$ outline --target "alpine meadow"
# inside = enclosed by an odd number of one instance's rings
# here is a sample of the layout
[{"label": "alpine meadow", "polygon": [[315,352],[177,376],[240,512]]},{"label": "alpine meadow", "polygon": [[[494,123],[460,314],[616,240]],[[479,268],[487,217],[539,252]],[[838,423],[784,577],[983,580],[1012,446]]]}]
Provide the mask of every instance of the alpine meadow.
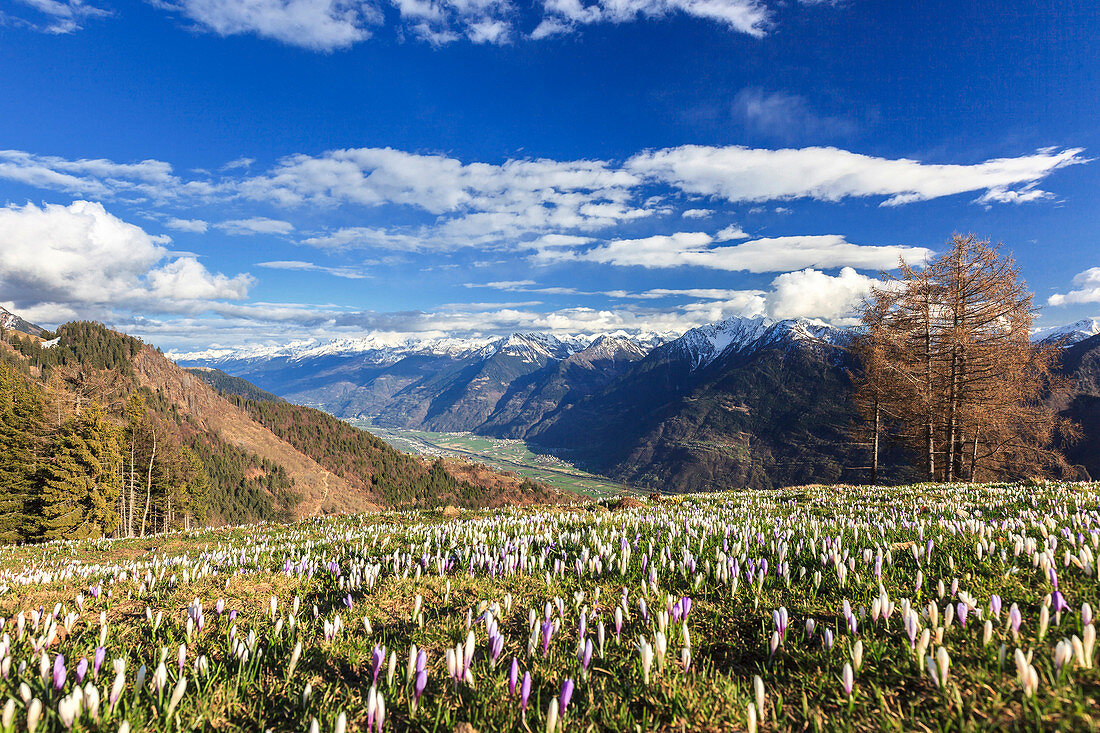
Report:
[{"label": "alpine meadow", "polygon": [[1091,731],[1100,727],[1100,248],[1100,125],[1100,15],[1090,3],[875,3],[868,0],[489,0],[10,0],[0,13],[0,499],[0,733],[358,733],[823,733],[831,731]]}]

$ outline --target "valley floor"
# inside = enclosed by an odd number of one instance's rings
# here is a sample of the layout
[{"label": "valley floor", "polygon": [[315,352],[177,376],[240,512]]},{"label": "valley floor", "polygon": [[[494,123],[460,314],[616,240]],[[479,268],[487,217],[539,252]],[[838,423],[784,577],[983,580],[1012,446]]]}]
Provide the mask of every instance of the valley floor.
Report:
[{"label": "valley floor", "polygon": [[1094,612],[1100,602],[1096,554],[1100,545],[1100,483],[872,487],[824,486],[464,512],[385,512],[179,533],[141,539],[64,542],[3,549],[0,566],[0,731],[28,730],[433,731],[560,731],[909,730],[1096,729],[1100,671],[1096,668]]},{"label": "valley floor", "polygon": [[589,497],[613,496],[631,490],[628,486],[582,470],[564,460],[534,452],[522,440],[505,440],[465,433],[445,433],[382,427],[364,420],[347,420],[350,424],[372,433],[401,451],[429,456],[464,458],[503,471],[509,471],[563,490]]}]

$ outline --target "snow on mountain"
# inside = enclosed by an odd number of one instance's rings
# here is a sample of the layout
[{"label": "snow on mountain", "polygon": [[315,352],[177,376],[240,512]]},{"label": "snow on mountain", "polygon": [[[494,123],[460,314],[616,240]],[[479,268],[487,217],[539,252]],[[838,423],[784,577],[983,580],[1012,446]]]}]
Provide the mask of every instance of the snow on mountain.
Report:
[{"label": "snow on mountain", "polygon": [[1040,329],[1033,332],[1031,336],[1033,342],[1048,344],[1053,343],[1060,343],[1064,346],[1071,346],[1100,333],[1100,317],[1082,319],[1073,323],[1065,325]]},{"label": "snow on mountain", "polygon": [[7,330],[14,330],[31,335],[38,336],[44,333],[43,329],[29,322],[0,306],[0,328]]},{"label": "snow on mountain", "polygon": [[359,356],[373,364],[389,364],[411,355],[447,356],[456,359],[476,358],[487,359],[498,353],[514,356],[533,363],[567,358],[586,349],[601,338],[608,337],[629,341],[644,351],[667,340],[667,336],[647,333],[635,337],[621,331],[611,334],[589,335],[558,335],[542,333],[514,333],[504,337],[448,337],[420,338],[403,335],[371,335],[366,337],[335,339],[323,342],[313,339],[293,341],[285,344],[247,346],[235,348],[214,348],[193,352],[169,351],[168,356],[179,363],[214,365],[236,362],[259,362],[281,359],[290,362],[299,362],[329,356]]},{"label": "snow on mountain", "polygon": [[789,341],[816,341],[834,344],[842,340],[847,331],[830,325],[821,320],[804,318],[776,321],[767,317],[762,316],[750,318],[733,317],[720,322],[692,329],[679,339],[669,344],[669,348],[679,351],[691,360],[691,370],[696,370],[711,363],[722,355],[742,352]]}]

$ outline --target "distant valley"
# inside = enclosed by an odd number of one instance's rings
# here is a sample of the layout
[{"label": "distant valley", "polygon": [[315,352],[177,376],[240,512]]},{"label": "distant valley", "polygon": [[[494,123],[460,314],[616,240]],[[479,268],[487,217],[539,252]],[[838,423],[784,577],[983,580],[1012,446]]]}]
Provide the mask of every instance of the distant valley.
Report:
[{"label": "distant valley", "polygon": [[[641,488],[689,491],[745,486],[762,488],[816,482],[865,480],[866,448],[854,443],[850,434],[853,412],[850,376],[854,367],[846,346],[853,332],[811,319],[734,318],[691,330],[676,339],[634,338],[622,333],[585,337],[519,333],[492,340],[441,339],[392,345],[350,340],[238,352],[220,351],[173,355],[183,365],[216,367],[293,402],[313,406],[345,419],[367,420],[382,428],[468,433],[502,439],[521,439],[535,450],[559,456],[583,468]],[[1067,350],[1065,363],[1075,385],[1072,396],[1062,397],[1064,410],[1088,424],[1090,399],[1100,399],[1100,385],[1090,369],[1100,351],[1100,323],[1092,319],[1036,333],[1036,340],[1061,343]],[[1087,447],[1091,430],[1083,441],[1068,448],[1070,461],[1100,475],[1100,460]],[[885,480],[904,481],[914,478],[900,455],[887,455]]]}]

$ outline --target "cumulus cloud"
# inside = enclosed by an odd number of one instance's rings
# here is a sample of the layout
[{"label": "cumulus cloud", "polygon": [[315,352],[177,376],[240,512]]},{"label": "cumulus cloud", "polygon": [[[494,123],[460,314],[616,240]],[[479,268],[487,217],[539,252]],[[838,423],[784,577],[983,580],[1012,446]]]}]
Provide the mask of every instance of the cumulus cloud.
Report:
[{"label": "cumulus cloud", "polygon": [[1086,162],[1080,148],[1046,149],[1015,158],[998,158],[971,165],[923,163],[912,159],[891,159],[864,155],[832,147],[812,147],[797,149],[757,149],[740,146],[717,147],[689,145],[640,153],[627,161],[624,169],[649,180],[668,184],[688,193],[706,195],[733,202],[758,202],[804,198],[835,202],[850,197],[886,196],[883,205],[895,205],[970,192],[984,192],[981,201],[1014,202],[1032,201],[1048,195],[1034,186],[1060,167]]},{"label": "cumulus cloud", "polygon": [[751,238],[745,231],[738,225],[732,224],[715,233],[715,240],[720,242]]},{"label": "cumulus cloud", "polygon": [[116,308],[147,308],[157,312],[185,312],[203,310],[215,301],[245,299],[253,280],[245,274],[232,277],[208,271],[194,256],[174,254],[167,249],[168,237],[153,235],[108,213],[100,203],[77,201],[68,206],[30,204],[0,209],[0,294],[21,309],[45,309],[68,314],[100,314]]},{"label": "cumulus cloud", "polygon": [[1056,306],[1091,303],[1100,303],[1100,267],[1093,267],[1075,275],[1072,281],[1074,288],[1065,294],[1052,294],[1047,301],[1049,305]]},{"label": "cumulus cloud", "polygon": [[882,284],[880,280],[860,274],[850,267],[843,267],[837,276],[831,276],[815,269],[809,269],[781,274],[772,281],[772,290],[764,297],[768,316],[779,319],[806,317],[814,317],[836,322],[851,320],[857,307],[870,292],[873,286]]},{"label": "cumulus cloud", "polygon": [[694,208],[685,210],[681,214],[682,218],[695,219],[701,219],[711,217],[715,212],[711,209],[704,209]]},{"label": "cumulus cloud", "polygon": [[583,252],[538,252],[534,260],[546,263],[558,261],[587,261],[620,266],[638,266],[651,269],[690,266],[729,271],[745,271],[757,273],[787,271],[810,267],[833,268],[847,266],[863,269],[889,269],[897,266],[899,259],[915,264],[924,262],[931,253],[927,248],[902,246],[873,246],[850,243],[842,235],[814,235],[761,238],[730,246],[711,246],[715,238],[703,232],[684,232],[636,239],[615,240]]},{"label": "cumulus cloud", "polygon": [[[414,153],[388,148],[355,148],[284,157],[268,170],[251,174],[236,160],[219,177],[177,177],[169,163],[155,160],[121,163],[103,159],[68,159],[16,151],[0,151],[0,179],[87,197],[145,203],[159,208],[229,203],[275,206],[287,217],[306,208],[386,208],[395,224],[384,227],[357,226],[311,234],[304,243],[325,248],[378,248],[410,251],[502,246],[540,249],[559,246],[550,237],[576,237],[673,211],[668,200],[678,195],[690,200],[701,194],[735,203],[810,198],[835,201],[854,196],[881,196],[891,205],[972,191],[982,204],[1021,203],[1050,197],[1037,185],[1055,169],[1084,161],[1080,149],[1046,150],[1016,158],[1001,158],[973,165],[942,165],[867,156],[834,148],[764,149],[689,146],[641,153],[623,163],[599,160],[508,159],[500,163],[468,162],[443,154]],[[234,233],[289,233],[291,225],[281,218],[254,217],[223,223]],[[741,228],[731,224],[716,235],[717,242],[749,238]],[[169,225],[193,232],[201,220],[176,216]],[[714,210],[696,207],[683,210],[686,219],[701,218]],[[654,185],[669,187],[655,196]]]}]

